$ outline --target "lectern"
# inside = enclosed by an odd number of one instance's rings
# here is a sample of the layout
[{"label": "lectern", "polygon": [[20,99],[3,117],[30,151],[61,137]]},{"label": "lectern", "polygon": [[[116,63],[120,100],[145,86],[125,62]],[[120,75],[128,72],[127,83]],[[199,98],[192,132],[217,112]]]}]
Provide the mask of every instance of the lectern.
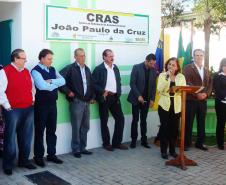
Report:
[{"label": "lectern", "polygon": [[186,94],[189,93],[196,93],[200,92],[203,88],[199,86],[175,86],[171,88],[170,87],[170,92],[176,93],[177,92],[181,92],[182,96],[181,97],[181,101],[182,105],[181,110],[181,142],[180,146],[179,155],[174,159],[168,161],[167,160],[165,164],[174,166],[181,167],[181,169],[185,170],[188,168],[185,166],[196,166],[197,164],[196,162],[187,158],[184,153],[184,146],[185,128],[185,121],[186,103]]}]

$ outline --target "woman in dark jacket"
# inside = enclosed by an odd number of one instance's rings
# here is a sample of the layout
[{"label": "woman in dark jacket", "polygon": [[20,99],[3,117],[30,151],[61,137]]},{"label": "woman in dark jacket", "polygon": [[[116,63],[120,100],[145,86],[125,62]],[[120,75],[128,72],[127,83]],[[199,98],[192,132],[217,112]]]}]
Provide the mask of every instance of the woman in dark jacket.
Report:
[{"label": "woman in dark jacket", "polygon": [[216,136],[218,148],[221,150],[224,150],[224,131],[226,119],[226,58],[223,58],[221,61],[219,69],[219,71],[214,77],[213,84],[215,91],[215,106],[217,118]]}]

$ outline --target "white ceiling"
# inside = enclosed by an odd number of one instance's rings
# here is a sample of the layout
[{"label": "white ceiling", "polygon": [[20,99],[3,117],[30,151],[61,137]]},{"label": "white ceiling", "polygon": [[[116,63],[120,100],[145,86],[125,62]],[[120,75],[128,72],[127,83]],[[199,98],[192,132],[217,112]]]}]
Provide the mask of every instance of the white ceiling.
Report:
[{"label": "white ceiling", "polygon": [[0,2],[22,2],[22,0],[0,0]]}]

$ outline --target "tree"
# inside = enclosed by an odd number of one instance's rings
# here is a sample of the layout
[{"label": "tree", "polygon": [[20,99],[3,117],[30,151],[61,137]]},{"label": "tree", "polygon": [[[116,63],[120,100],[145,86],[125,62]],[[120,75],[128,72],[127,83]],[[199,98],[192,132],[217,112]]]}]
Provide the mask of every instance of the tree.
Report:
[{"label": "tree", "polygon": [[162,26],[163,28],[168,27],[173,27],[178,25],[179,24],[178,20],[183,13],[184,11],[184,2],[185,2],[189,0],[162,0]]},{"label": "tree", "polygon": [[215,33],[219,32],[222,27],[222,25],[226,23],[226,0],[194,0],[195,6],[193,10],[193,11],[196,15],[196,26],[201,27],[203,27],[205,36],[205,65],[208,69],[209,67],[209,46],[210,36],[211,32],[215,32]]},{"label": "tree", "polygon": [[[209,67],[209,47],[210,37],[211,33],[214,33],[219,34],[222,27],[226,25],[226,0],[162,0],[162,26],[163,28],[168,27],[173,27],[178,25],[182,21],[186,21],[186,19],[191,19],[195,18],[195,26],[203,28],[205,37],[205,65],[208,69]],[[192,13],[185,14],[185,8],[186,4],[193,5],[194,5],[194,9],[193,7]]]}]

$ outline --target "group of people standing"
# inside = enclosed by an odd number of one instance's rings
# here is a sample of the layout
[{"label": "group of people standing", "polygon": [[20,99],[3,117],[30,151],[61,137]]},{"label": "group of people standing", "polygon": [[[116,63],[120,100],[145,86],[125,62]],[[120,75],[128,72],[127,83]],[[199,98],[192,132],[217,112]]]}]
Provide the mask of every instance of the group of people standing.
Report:
[{"label": "group of people standing", "polygon": [[[69,108],[72,130],[71,146],[74,157],[80,158],[84,155],[91,155],[93,152],[86,150],[87,140],[87,134],[89,130],[90,122],[90,105],[98,101],[100,120],[101,132],[103,143],[103,148],[108,151],[112,151],[116,149],[127,150],[127,146],[122,144],[123,132],[125,120],[120,101],[121,89],[121,80],[119,68],[114,63],[114,54],[112,50],[108,49],[104,50],[102,54],[103,62],[95,68],[92,74],[85,62],[86,57],[85,52],[81,47],[74,51],[74,61],[65,67],[59,72],[52,66],[54,52],[48,49],[43,49],[38,55],[39,63],[30,72],[25,68],[26,56],[25,51],[21,49],[14,50],[11,55],[11,64],[7,65],[0,72],[0,103],[3,107],[3,115],[6,123],[4,136],[3,169],[5,174],[12,175],[13,164],[16,154],[16,135],[17,137],[19,151],[18,158],[18,166],[30,169],[37,168],[28,160],[30,152],[33,133],[33,123],[35,127],[34,146],[34,161],[37,166],[45,167],[44,155],[45,151],[44,146],[44,131],[46,130],[47,156],[46,160],[57,164],[61,164],[64,162],[56,156],[56,146],[57,138],[56,134],[57,110],[56,102],[58,97],[58,89],[64,94],[69,103]],[[128,100],[132,105],[131,143],[130,147],[135,148],[137,143],[138,133],[138,123],[140,118],[141,140],[141,145],[146,148],[150,148],[147,139],[147,117],[149,109],[154,104],[156,89],[160,92],[160,96],[158,112],[161,124],[159,132],[160,138],[161,155],[163,159],[168,159],[167,149],[169,144],[169,152],[171,156],[176,157],[175,144],[178,135],[178,131],[181,108],[181,97],[180,93],[173,93],[168,90],[173,86],[193,85],[204,86],[203,91],[197,94],[189,96],[187,101],[186,124],[186,135],[185,144],[187,150],[191,145],[192,123],[196,114],[198,129],[198,134],[197,141],[195,146],[203,151],[208,149],[203,145],[205,134],[206,99],[211,91],[211,79],[207,69],[202,65],[204,52],[200,49],[194,50],[194,63],[187,66],[184,70],[184,76],[181,72],[177,58],[170,58],[165,65],[165,72],[160,74],[157,85],[156,80],[158,75],[155,66],[156,58],[154,54],[147,55],[144,62],[134,65],[132,71],[130,81],[130,91],[128,96]],[[217,118],[218,118],[217,134],[218,148],[224,149],[222,130],[224,128],[225,118],[224,112],[226,99],[226,89],[222,90],[222,84],[225,88],[226,62],[224,59],[219,73],[216,77],[215,84]],[[110,111],[115,121],[113,137],[111,143],[108,125],[109,111]]]},{"label": "group of people standing", "polygon": [[167,149],[169,145],[169,154],[173,157],[177,157],[175,150],[176,141],[178,137],[178,133],[181,109],[181,94],[178,92],[173,92],[169,89],[174,86],[182,86],[186,85],[195,86],[200,86],[202,90],[197,93],[189,94],[187,95],[186,104],[185,134],[185,146],[184,150],[187,151],[192,145],[192,131],[194,119],[196,116],[197,124],[197,138],[195,143],[195,147],[206,152],[209,149],[204,145],[205,137],[205,124],[207,109],[207,98],[211,95],[212,89],[215,94],[215,106],[217,118],[217,126],[216,131],[217,145],[220,150],[224,150],[224,131],[226,119],[225,115],[226,107],[226,83],[226,58],[221,60],[219,72],[211,76],[208,69],[204,67],[204,51],[200,49],[196,49],[193,53],[194,61],[186,66],[183,70],[182,74],[179,63],[177,58],[170,58],[165,64],[165,72],[161,73],[159,76],[157,88],[160,94],[158,112],[160,120],[160,127],[159,131],[161,155],[163,159],[168,159],[168,154]]},{"label": "group of people standing", "polygon": [[5,174],[11,175],[14,161],[16,157],[16,138],[17,136],[18,150],[18,166],[30,169],[35,169],[36,167],[28,160],[29,158],[31,147],[31,143],[33,136],[33,125],[35,125],[34,150],[34,160],[37,165],[44,167],[45,165],[43,158],[44,156],[44,142],[43,144],[44,131],[46,128],[47,156],[47,161],[50,161],[59,164],[64,162],[56,157],[56,141],[57,137],[55,133],[56,129],[57,108],[56,103],[58,95],[58,87],[59,87],[65,84],[65,79],[51,66],[53,58],[53,51],[44,48],[39,54],[39,64],[32,69],[31,73],[24,67],[27,60],[25,51],[21,49],[15,49],[11,55],[11,63],[3,68],[0,72],[0,77],[1,81],[0,88],[0,103],[3,107],[3,117],[5,121],[4,141],[3,150],[3,169]]},{"label": "group of people standing", "polygon": [[209,70],[204,67],[203,63],[204,55],[204,51],[200,49],[196,49],[193,53],[194,62],[184,67],[182,74],[179,63],[177,58],[170,58],[165,64],[165,72],[160,74],[157,88],[160,93],[160,96],[158,112],[160,119],[161,123],[159,133],[160,138],[161,154],[163,159],[168,159],[167,148],[169,144],[169,152],[172,157],[177,157],[175,150],[175,146],[178,135],[179,123],[181,111],[181,92],[173,92],[169,89],[174,86],[183,86],[187,85],[194,86],[199,86],[203,88],[200,92],[187,95],[186,103],[185,144],[185,150],[187,151],[192,145],[192,132],[193,124],[195,116],[197,121],[197,137],[195,145],[196,149],[197,148],[205,151],[209,149],[204,145],[205,135],[205,121],[207,109],[207,99],[210,95],[212,91],[212,82]]}]

